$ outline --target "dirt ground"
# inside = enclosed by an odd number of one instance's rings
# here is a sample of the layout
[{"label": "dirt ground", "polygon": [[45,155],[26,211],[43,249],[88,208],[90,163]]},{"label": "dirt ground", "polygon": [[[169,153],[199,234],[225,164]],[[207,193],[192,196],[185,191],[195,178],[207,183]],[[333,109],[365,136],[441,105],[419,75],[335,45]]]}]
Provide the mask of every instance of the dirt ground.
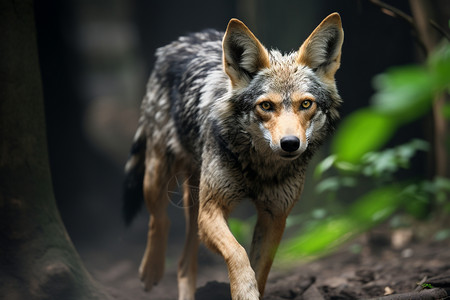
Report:
[{"label": "dirt ground", "polygon": [[[411,237],[411,232],[400,233],[400,242],[393,241],[393,234],[384,230],[378,230],[360,237],[331,254],[312,261],[294,264],[288,268],[279,266],[276,261],[269,277],[264,299],[271,300],[291,299],[302,300],[377,299],[384,296],[380,299],[447,299],[436,295],[435,290],[425,289],[419,294],[412,296],[399,294],[413,292],[421,283],[427,283],[429,287],[444,288],[438,292],[450,294],[450,240],[439,241],[418,241]],[[162,300],[177,299],[176,266],[182,246],[178,239],[169,242],[168,256],[165,275],[161,282],[148,293],[144,292],[139,281],[137,272],[140,259],[144,249],[145,235],[142,242],[135,242],[124,235],[109,244],[103,244],[104,250],[99,251],[94,248],[82,247],[80,253],[89,270],[98,281],[104,285],[116,299],[157,299]],[[221,300],[230,299],[229,288],[226,267],[221,258],[205,248],[200,247],[196,300]]]}]

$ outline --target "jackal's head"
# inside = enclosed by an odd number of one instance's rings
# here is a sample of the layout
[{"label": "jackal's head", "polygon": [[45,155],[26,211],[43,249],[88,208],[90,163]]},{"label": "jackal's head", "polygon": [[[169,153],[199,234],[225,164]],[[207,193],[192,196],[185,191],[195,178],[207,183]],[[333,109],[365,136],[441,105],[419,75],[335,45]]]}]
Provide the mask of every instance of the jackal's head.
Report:
[{"label": "jackal's head", "polygon": [[223,59],[224,69],[230,80],[232,92],[233,111],[242,114],[240,121],[252,137],[255,148],[278,155],[283,158],[292,159],[299,157],[312,143],[318,144],[323,138],[339,115],[337,109],[341,100],[337,92],[334,76],[340,65],[341,51],[344,36],[339,14],[333,13],[323,20],[296,52],[284,55],[275,50],[268,51],[241,21],[233,19],[229,22],[223,41]]}]

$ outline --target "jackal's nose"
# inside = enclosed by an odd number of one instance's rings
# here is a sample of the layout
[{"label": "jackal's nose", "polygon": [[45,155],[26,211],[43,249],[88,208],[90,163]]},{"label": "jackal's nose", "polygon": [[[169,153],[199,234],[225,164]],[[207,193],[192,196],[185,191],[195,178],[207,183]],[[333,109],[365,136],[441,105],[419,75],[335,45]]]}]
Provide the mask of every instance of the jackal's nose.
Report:
[{"label": "jackal's nose", "polygon": [[291,136],[286,136],[281,139],[280,141],[280,145],[283,150],[287,152],[293,152],[299,149],[300,143],[300,139],[295,136],[289,135]]}]

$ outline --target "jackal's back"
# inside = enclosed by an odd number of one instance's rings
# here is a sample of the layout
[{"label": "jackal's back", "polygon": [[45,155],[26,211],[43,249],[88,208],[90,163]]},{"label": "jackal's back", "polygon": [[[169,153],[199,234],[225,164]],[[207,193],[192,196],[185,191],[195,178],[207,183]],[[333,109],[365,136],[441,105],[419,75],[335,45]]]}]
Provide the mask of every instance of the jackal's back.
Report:
[{"label": "jackal's back", "polygon": [[214,98],[225,92],[228,80],[222,69],[222,54],[221,41],[224,34],[213,30],[208,30],[202,32],[183,37],[168,45],[158,49],[156,53],[157,59],[147,87],[147,91],[141,107],[142,111],[141,123],[152,146],[177,156],[189,156],[193,159],[198,160],[198,155],[202,146],[201,137],[205,119],[208,115]]}]

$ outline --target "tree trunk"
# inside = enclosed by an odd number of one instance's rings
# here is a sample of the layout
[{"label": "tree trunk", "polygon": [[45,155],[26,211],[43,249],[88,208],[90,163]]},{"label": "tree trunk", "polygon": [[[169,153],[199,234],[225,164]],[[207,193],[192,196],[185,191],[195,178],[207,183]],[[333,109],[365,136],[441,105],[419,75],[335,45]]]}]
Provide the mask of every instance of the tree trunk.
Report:
[{"label": "tree trunk", "polygon": [[33,0],[18,1],[8,0],[0,0],[0,294],[3,299],[105,299],[109,298],[93,280],[84,267],[65,229],[58,212],[52,189],[46,142],[43,99],[38,61],[33,6]]},{"label": "tree trunk", "polygon": [[[431,25],[430,20],[432,20],[444,30],[448,30],[447,17],[450,12],[450,6],[447,1],[429,0],[410,0],[410,4],[417,33],[425,48],[427,57],[435,50],[440,43],[443,37],[439,31]],[[433,175],[435,176],[444,177],[449,175],[447,151],[446,147],[447,129],[448,125],[443,114],[445,103],[449,101],[449,96],[447,92],[435,96],[432,111],[432,118],[433,122],[431,138],[432,152],[431,152]]]}]

